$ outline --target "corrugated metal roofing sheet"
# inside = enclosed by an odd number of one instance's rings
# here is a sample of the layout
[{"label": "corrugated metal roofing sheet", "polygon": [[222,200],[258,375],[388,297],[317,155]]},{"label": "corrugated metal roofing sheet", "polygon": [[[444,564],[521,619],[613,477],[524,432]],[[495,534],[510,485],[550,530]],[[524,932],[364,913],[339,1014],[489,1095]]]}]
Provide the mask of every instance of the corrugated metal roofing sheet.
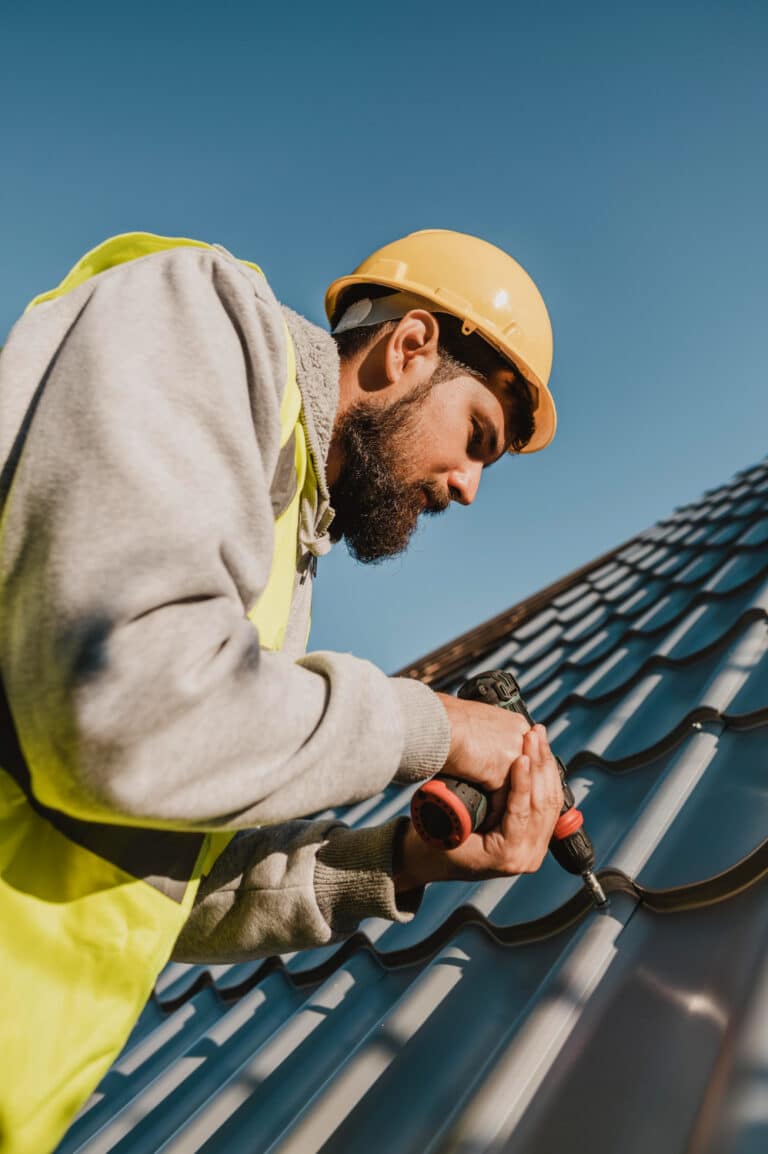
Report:
[{"label": "corrugated metal roofing sheet", "polygon": [[[602,912],[582,901],[579,883],[550,860],[531,877],[430,887],[416,921],[404,927],[372,920],[344,946],[234,966],[168,966],[123,1052],[60,1147],[61,1154],[140,1151],[277,1152],[284,1154],[549,1152],[560,1148],[592,1154],[760,1154],[768,1148],[768,918],[765,839],[768,832],[768,461],[763,461],[557,586],[547,599],[531,599],[517,626],[503,633],[497,619],[424,660],[433,683],[454,686],[478,668],[510,667],[569,769],[571,784],[595,844],[598,866],[612,899]],[[389,790],[345,813],[350,824],[374,824],[408,808],[409,792]],[[699,884],[723,873],[718,892]],[[459,671],[459,653],[472,654]]]}]

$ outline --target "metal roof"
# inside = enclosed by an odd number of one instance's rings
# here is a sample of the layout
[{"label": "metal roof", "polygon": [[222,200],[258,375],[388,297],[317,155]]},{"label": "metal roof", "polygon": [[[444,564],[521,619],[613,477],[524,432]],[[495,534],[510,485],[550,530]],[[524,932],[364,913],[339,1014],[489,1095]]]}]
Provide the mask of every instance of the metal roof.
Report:
[{"label": "metal roof", "polygon": [[[532,877],[430,886],[418,917],[408,926],[370,920],[344,945],[234,966],[168,966],[123,1052],[59,1148],[61,1153],[173,1151],[367,1154],[542,1154],[566,1147],[571,1154],[762,1154],[768,1146],[768,655],[768,459],[537,596],[408,668],[448,688],[479,668],[510,667],[563,760],[596,848],[598,871],[612,897],[603,912],[589,905],[578,882],[549,859]],[[350,824],[374,824],[408,808],[409,792],[393,789],[346,812]]]}]

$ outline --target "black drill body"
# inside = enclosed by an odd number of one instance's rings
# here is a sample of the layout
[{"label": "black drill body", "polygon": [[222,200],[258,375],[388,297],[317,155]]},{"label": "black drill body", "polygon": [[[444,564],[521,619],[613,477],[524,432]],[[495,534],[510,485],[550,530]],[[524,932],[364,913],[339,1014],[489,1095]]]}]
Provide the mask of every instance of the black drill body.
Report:
[{"label": "black drill body", "polygon": [[[522,715],[532,728],[535,723],[528,711],[514,676],[506,671],[490,671],[476,675],[465,682],[458,691],[458,697],[497,706]],[[548,847],[562,868],[573,875],[581,875],[598,904],[604,904],[607,900],[593,872],[595,858],[592,843],[583,826],[583,825],[562,836],[553,836]],[[434,781],[440,783],[451,793],[453,802],[461,804],[468,811],[469,821],[465,828],[477,829],[483,824],[487,810],[487,799],[484,793],[474,785],[438,774]],[[426,794],[421,796],[419,791],[414,797],[412,807],[414,824],[423,837],[436,843],[445,842],[446,823],[449,819]],[[561,818],[572,812],[580,823],[581,816],[575,805],[575,799],[566,779],[566,769],[560,758],[556,757],[564,795]]]}]

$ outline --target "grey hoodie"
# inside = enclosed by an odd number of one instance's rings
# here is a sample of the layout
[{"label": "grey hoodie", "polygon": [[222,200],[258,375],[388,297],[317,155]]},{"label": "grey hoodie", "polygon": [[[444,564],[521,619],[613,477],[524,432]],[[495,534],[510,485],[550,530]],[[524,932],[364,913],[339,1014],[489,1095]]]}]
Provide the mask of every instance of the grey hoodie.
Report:
[{"label": "grey hoodie", "polygon": [[[327,943],[369,914],[408,920],[413,907],[398,907],[390,874],[395,823],[374,830],[350,831],[336,822],[296,822],[294,818],[373,795],[393,780],[412,783],[440,769],[447,755],[450,727],[437,695],[415,681],[389,678],[371,664],[347,654],[303,653],[311,594],[310,556],[325,553],[332,514],[323,470],[339,395],[335,343],[326,333],[279,306],[264,278],[218,247],[174,249],[118,266],[28,313],[16,324],[0,357],[0,672],[38,800],[84,820],[177,830],[243,829],[205,880],[176,952],[178,958],[224,960]],[[286,376],[285,320],[292,333],[310,448],[320,482],[315,503],[303,502],[293,604],[284,651],[263,650],[247,615],[266,585],[272,558],[273,524],[270,491],[279,452],[279,409]]]}]

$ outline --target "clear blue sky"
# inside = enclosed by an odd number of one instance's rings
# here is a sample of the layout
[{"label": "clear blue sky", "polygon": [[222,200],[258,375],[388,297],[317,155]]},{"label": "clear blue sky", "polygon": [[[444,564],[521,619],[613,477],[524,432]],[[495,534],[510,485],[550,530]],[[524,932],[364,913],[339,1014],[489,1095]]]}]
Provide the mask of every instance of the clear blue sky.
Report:
[{"label": "clear blue sky", "polygon": [[428,522],[405,557],[375,568],[354,565],[341,546],[319,566],[311,647],[350,650],[393,670],[631,536],[765,454],[768,428],[768,130],[768,6],[761,2],[572,3],[262,4],[243,1],[74,3],[6,6],[0,18],[2,141],[0,340],[30,297],[55,283],[82,252],[110,234],[135,229],[215,240],[263,266],[280,298],[319,323],[325,286],[381,244],[419,227],[447,227],[476,233],[511,251],[539,282],[553,317],[559,434],[541,455],[506,460],[487,473],[476,503]]}]

